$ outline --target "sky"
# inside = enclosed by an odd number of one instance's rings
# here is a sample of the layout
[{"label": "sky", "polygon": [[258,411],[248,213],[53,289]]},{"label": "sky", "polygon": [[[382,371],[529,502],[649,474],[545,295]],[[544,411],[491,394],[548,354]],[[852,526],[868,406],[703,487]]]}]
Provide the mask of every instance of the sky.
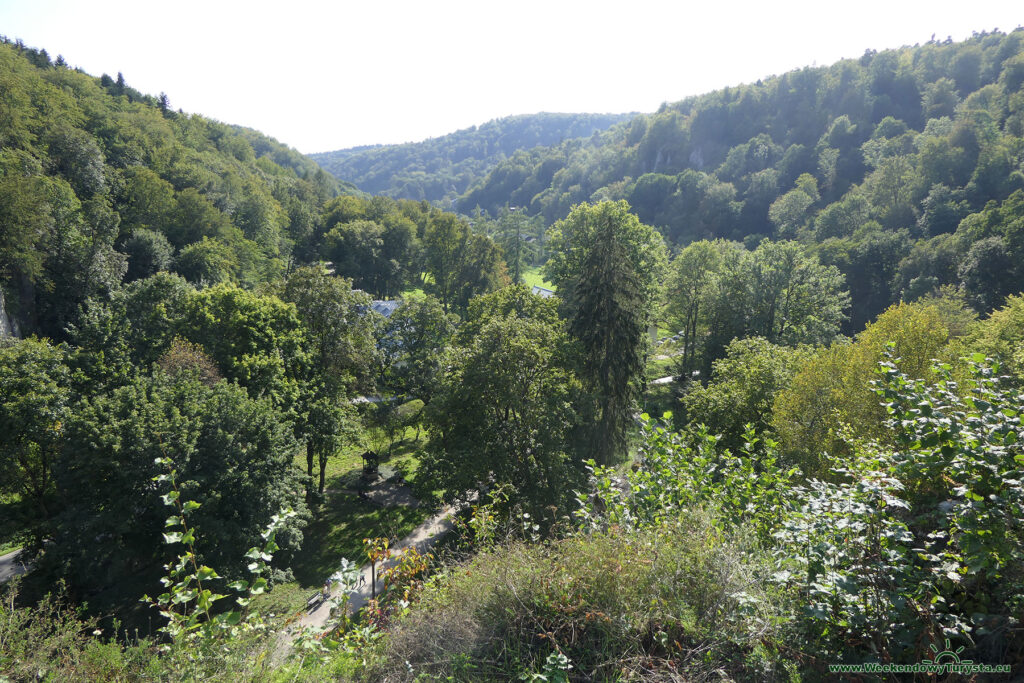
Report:
[{"label": "sky", "polygon": [[831,1],[632,0],[607,3],[602,0],[404,0],[266,1],[180,0],[166,4],[142,0],[0,0],[0,33],[57,56],[95,76],[123,72],[128,85],[148,94],[166,93],[173,108],[255,128],[306,154],[360,145],[420,141],[504,116],[541,112],[652,112],[662,103],[810,65],[825,65],[864,53],[950,37],[960,41],[975,32],[1013,29],[1024,22],[1024,4],[1018,0],[885,0]]}]

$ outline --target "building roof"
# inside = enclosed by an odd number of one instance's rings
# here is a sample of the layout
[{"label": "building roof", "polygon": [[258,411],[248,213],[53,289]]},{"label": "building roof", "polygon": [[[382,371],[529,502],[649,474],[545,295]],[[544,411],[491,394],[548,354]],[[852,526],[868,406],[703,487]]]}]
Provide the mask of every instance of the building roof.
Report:
[{"label": "building roof", "polygon": [[549,289],[534,285],[531,290],[533,294],[541,296],[543,298],[548,298],[554,296],[555,294],[554,290]]},{"label": "building roof", "polygon": [[371,308],[376,312],[388,319],[401,304],[401,300],[373,300],[371,303]]}]

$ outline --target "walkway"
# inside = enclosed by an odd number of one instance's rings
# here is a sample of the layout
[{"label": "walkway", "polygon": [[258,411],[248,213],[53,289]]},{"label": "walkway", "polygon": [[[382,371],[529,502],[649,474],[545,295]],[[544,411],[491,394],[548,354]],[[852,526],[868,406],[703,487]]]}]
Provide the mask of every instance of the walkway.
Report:
[{"label": "walkway", "polygon": [[[451,507],[446,507],[414,529],[410,534],[396,544],[390,547],[391,557],[376,568],[378,580],[378,593],[383,587],[383,583],[379,578],[382,572],[396,563],[395,556],[407,547],[413,547],[421,553],[425,553],[454,528],[452,517],[455,510]],[[313,611],[304,611],[299,619],[279,633],[273,656],[278,661],[286,656],[298,631],[304,628],[321,629],[327,624],[334,599],[342,597],[344,593],[340,587],[333,585],[330,599],[321,601]],[[350,593],[348,608],[350,614],[359,611],[372,597],[370,564],[360,568],[357,588]]]},{"label": "walkway", "polygon": [[22,563],[19,558],[21,551],[20,549],[10,553],[0,556],[0,584],[5,582],[28,571],[29,567]]}]

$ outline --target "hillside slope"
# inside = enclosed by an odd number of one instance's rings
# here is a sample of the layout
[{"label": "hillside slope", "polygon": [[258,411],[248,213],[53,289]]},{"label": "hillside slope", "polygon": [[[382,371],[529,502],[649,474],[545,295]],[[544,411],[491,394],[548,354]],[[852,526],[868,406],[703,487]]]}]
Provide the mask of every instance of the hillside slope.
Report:
[{"label": "hillside slope", "polygon": [[41,333],[61,339],[82,303],[117,286],[125,276],[130,280],[170,267],[194,281],[214,282],[224,278],[251,284],[282,271],[289,260],[307,260],[314,256],[323,203],[346,187],[299,153],[259,132],[172,110],[166,96],[148,96],[107,75],[97,78],[67,67],[62,58],[53,63],[46,52],[6,40],[0,44],[0,232],[0,288],[5,294],[6,309],[26,334]]},{"label": "hillside slope", "polygon": [[416,143],[362,147],[313,154],[309,157],[339,179],[351,182],[365,192],[390,196],[394,198],[434,201],[449,201],[463,193],[498,163],[519,150],[558,144],[564,140],[588,137],[632,116],[628,114],[579,114],[540,113],[497,119],[447,135]]},{"label": "hillside slope", "polygon": [[961,43],[937,42],[865,55],[826,67],[802,69],[663,106],[656,114],[638,116],[590,138],[517,152],[496,166],[481,183],[460,197],[457,208],[466,214],[480,208],[493,214],[506,205],[519,206],[549,223],[564,217],[578,202],[626,199],[643,222],[656,226],[670,242],[680,245],[707,239],[740,240],[752,247],[765,238],[801,241],[844,274],[851,292],[851,316],[845,331],[852,334],[896,300],[917,298],[948,284],[962,290],[978,311],[990,310],[1019,289],[1024,195],[1013,195],[1024,188],[1024,28],[1010,33],[981,33]]}]

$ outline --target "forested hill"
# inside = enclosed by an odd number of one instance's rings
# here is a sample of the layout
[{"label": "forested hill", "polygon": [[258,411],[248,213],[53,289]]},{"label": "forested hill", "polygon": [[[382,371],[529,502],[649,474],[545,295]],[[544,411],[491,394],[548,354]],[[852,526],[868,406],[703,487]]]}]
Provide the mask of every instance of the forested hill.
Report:
[{"label": "forested hill", "polygon": [[652,115],[640,115],[595,137],[515,153],[459,199],[458,210],[468,214],[478,207],[493,214],[508,203],[551,222],[564,217],[575,203],[599,199],[626,199],[642,221],[658,228],[670,242],[680,245],[703,239],[745,240],[750,247],[763,238],[799,240],[816,250],[821,261],[840,267],[851,290],[852,310],[847,332],[854,332],[896,300],[914,298],[946,284],[962,287],[980,310],[988,310],[1014,289],[1022,274],[1024,235],[1017,229],[1024,212],[1022,161],[1024,145],[1024,30],[979,34],[963,42],[935,42],[865,55],[820,68],[805,68],[751,84],[723,89],[662,107]]},{"label": "forested hill", "polygon": [[479,182],[497,164],[518,151],[559,144],[566,140],[589,137],[621,121],[631,118],[632,114],[581,114],[539,113],[497,119],[447,135],[416,143],[363,147],[313,154],[309,156],[339,179],[351,182],[365,192],[407,199],[434,201],[451,201]]},{"label": "forested hill", "polygon": [[288,261],[314,257],[324,202],[338,194],[343,185],[301,154],[256,131],[174,111],[165,95],[147,96],[128,86],[120,75],[97,78],[69,68],[62,59],[5,39],[0,48],[0,287],[6,295],[6,308],[26,334],[36,332],[61,337],[82,303],[119,285],[123,277],[132,280],[169,267],[193,281],[214,282],[227,279],[252,284],[283,270]]}]

